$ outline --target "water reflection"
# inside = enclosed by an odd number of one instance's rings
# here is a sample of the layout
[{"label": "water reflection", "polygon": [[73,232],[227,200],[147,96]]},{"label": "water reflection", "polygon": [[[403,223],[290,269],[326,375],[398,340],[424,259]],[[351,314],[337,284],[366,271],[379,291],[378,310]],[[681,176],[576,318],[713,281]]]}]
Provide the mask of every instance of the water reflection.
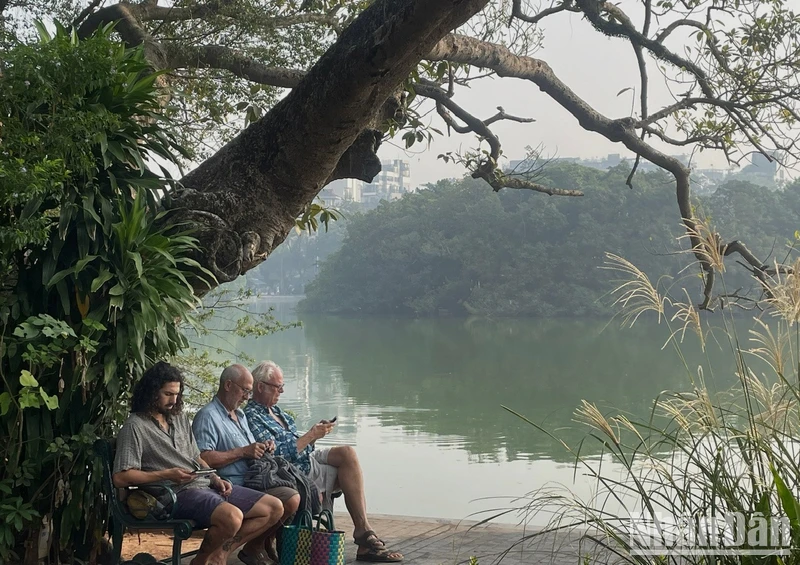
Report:
[{"label": "water reflection", "polygon": [[[302,425],[339,414],[341,440],[354,440],[360,417],[386,428],[400,429],[408,441],[420,433],[440,447],[464,448],[475,462],[553,459],[567,463],[572,458],[543,434],[500,407],[505,404],[576,446],[587,430],[572,422],[573,412],[583,398],[592,401],[610,413],[612,407],[643,419],[649,415],[654,398],[663,390],[689,388],[687,369],[672,349],[660,350],[669,332],[664,326],[643,323],[633,332],[593,320],[409,320],[318,318],[303,318],[304,327],[260,339],[240,340],[236,345],[257,359],[272,358],[284,368],[288,388],[281,402],[296,412]],[[714,365],[721,389],[733,384],[733,360],[718,345],[712,345],[706,355],[689,339],[682,349],[693,372],[698,364]],[[583,452],[591,454],[595,446],[586,445]],[[278,315],[292,320],[288,309]]]}]

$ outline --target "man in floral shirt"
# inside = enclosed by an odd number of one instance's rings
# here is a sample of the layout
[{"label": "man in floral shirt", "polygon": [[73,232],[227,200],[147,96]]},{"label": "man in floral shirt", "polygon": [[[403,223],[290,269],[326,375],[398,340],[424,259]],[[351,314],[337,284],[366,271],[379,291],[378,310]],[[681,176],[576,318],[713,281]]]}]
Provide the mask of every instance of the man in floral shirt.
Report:
[{"label": "man in floral shirt", "polygon": [[388,550],[383,542],[371,528],[367,517],[363,475],[356,452],[351,446],[339,446],[316,450],[314,443],[332,431],[335,423],[324,420],[316,424],[303,435],[298,432],[293,418],[278,407],[277,403],[284,389],[283,372],[273,361],[263,361],[252,372],[254,380],[253,397],[246,407],[245,412],[250,429],[256,441],[263,442],[273,440],[276,446],[275,453],[293,463],[309,476],[324,496],[323,507],[332,509],[331,494],[340,488],[345,497],[346,505],[354,524],[354,539],[358,547],[357,560],[375,562],[398,562],[403,560],[402,554]]}]

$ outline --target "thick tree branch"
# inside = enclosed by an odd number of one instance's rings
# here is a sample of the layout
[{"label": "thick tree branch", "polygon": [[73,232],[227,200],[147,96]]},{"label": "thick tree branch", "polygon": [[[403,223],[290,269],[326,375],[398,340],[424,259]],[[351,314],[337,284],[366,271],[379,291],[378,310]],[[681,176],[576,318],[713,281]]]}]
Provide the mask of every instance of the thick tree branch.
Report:
[{"label": "thick tree branch", "polygon": [[261,84],[285,88],[293,88],[297,86],[305,75],[305,71],[276,67],[267,66],[255,60],[251,57],[224,46],[216,45],[186,46],[169,44],[162,47],[166,57],[167,66],[171,68],[210,68],[227,70],[239,77]]},{"label": "thick tree branch", "polygon": [[146,58],[156,70],[168,67],[167,60],[162,45],[153,39],[141,25],[136,15],[137,8],[127,3],[119,3],[101,9],[89,15],[78,30],[79,36],[84,38],[89,36],[97,29],[108,23],[117,22],[115,29],[128,46],[135,46],[142,45]]},{"label": "thick tree branch", "polygon": [[261,119],[250,126],[212,157],[181,180],[184,189],[172,195],[170,207],[184,211],[176,217],[198,222],[201,227],[198,234],[206,252],[203,263],[210,266],[220,282],[231,280],[259,263],[282,241],[293,227],[296,218],[338,169],[348,150],[360,139],[368,143],[364,133],[375,129],[376,121],[385,119],[381,112],[401,82],[442,37],[463,23],[485,5],[488,0],[378,0],[363,12],[343,33],[293,90]]},{"label": "thick tree branch", "polygon": [[[169,22],[184,21],[207,18],[211,16],[224,16],[233,19],[241,19],[243,15],[240,9],[224,1],[213,1],[195,7],[187,8],[169,7],[153,5],[138,5],[138,16],[141,21],[156,21]],[[314,23],[332,26],[337,24],[334,11],[326,14],[314,13],[304,13],[285,16],[277,16],[260,19],[256,22],[260,28],[277,29],[303,24]]]}]

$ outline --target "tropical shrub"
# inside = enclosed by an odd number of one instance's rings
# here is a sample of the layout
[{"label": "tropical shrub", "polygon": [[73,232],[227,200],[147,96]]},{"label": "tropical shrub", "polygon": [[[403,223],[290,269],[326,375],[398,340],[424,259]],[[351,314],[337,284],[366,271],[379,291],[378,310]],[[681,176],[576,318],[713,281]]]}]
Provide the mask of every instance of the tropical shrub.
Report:
[{"label": "tropical shrub", "polygon": [[203,273],[191,258],[196,244],[189,234],[162,229],[157,203],[169,179],[157,163],[174,163],[182,151],[169,129],[155,85],[158,76],[149,69],[140,49],[129,49],[110,39],[111,25],[84,40],[61,26],[51,35],[40,25],[41,41],[30,45],[17,43],[1,54],[0,70],[0,269],[3,285],[0,295],[1,351],[0,427],[3,437],[0,472],[0,562],[48,558],[61,551],[61,563],[95,559],[107,516],[99,491],[99,469],[89,449],[96,437],[113,435],[126,413],[131,386],[149,362],[178,352],[186,342],[177,325],[197,304],[187,272]]}]

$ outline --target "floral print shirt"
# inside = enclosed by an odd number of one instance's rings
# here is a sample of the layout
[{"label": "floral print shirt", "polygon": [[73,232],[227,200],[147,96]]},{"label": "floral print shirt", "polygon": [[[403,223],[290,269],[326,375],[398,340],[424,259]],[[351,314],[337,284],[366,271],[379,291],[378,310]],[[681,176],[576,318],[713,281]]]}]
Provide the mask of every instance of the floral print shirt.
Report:
[{"label": "floral print shirt", "polygon": [[286,424],[285,428],[269,414],[269,408],[252,400],[243,408],[251,431],[257,442],[265,442],[271,439],[276,443],[275,455],[279,455],[302,470],[306,474],[310,474],[310,454],[314,449],[313,444],[309,444],[302,452],[298,453],[297,448],[297,439],[300,435],[297,430],[294,420],[290,415],[285,413],[276,405],[272,407],[273,413]]}]

